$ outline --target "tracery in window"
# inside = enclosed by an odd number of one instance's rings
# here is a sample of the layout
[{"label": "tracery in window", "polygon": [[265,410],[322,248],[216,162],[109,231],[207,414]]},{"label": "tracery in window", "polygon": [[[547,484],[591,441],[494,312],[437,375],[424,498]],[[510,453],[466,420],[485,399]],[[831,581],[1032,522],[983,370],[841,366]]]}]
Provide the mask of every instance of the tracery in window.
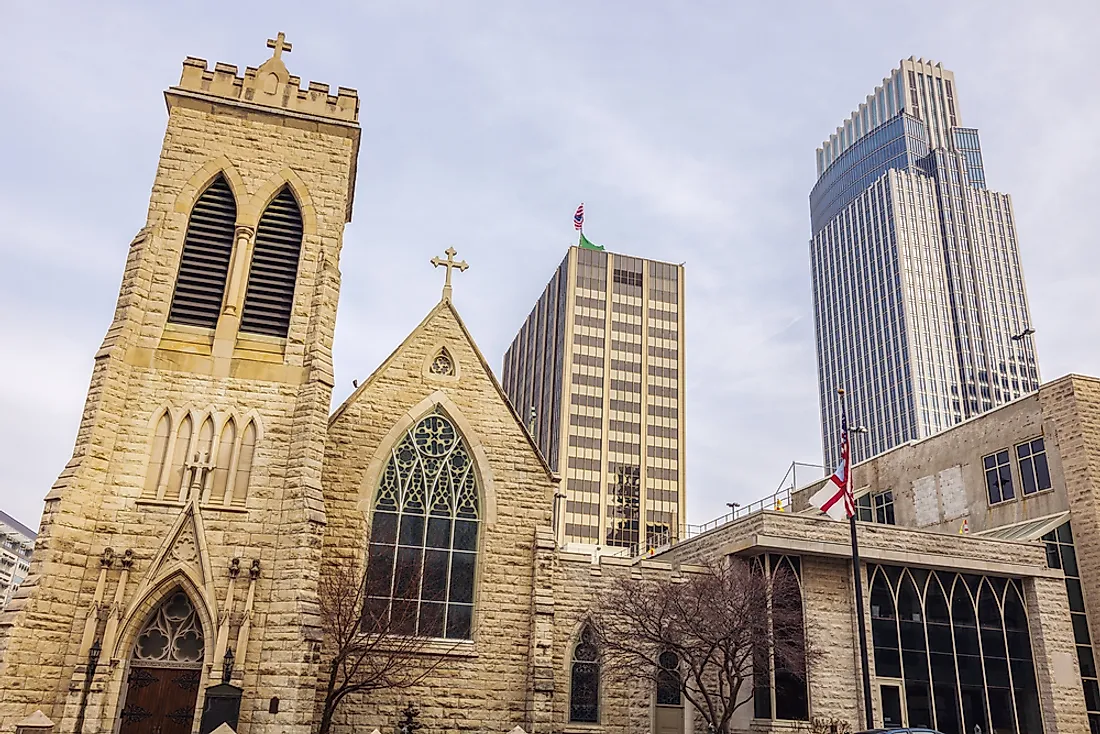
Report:
[{"label": "tracery in window", "polygon": [[665,651],[658,657],[658,668],[656,680],[656,704],[660,706],[682,706],[681,676],[679,670],[679,659],[675,652]]},{"label": "tracery in window", "polygon": [[599,723],[599,702],[600,672],[599,653],[595,631],[590,625],[585,625],[573,650],[571,669],[570,704],[569,722],[588,723]]},{"label": "tracery in window", "polygon": [[456,373],[453,359],[446,348],[442,347],[434,358],[430,366],[429,370],[431,374],[442,376],[454,376]]},{"label": "tracery in window", "polygon": [[900,679],[904,692],[905,726],[924,727],[952,734],[975,731],[1010,732],[1040,731],[1042,727],[1026,614],[1019,580],[892,566],[871,566],[871,596],[872,634],[877,677]]},{"label": "tracery in window", "polygon": [[187,594],[181,589],[175,589],[152,614],[136,638],[132,653],[133,659],[146,666],[167,667],[201,668],[204,652],[204,635],[198,615]]},{"label": "tracery in window", "polygon": [[779,659],[805,659],[805,637],[801,585],[801,561],[800,557],[775,554],[766,554],[753,559],[753,573],[768,575],[773,593],[773,605],[778,597],[798,606],[769,614],[769,638],[757,641],[753,651],[753,673],[754,717],[763,719],[808,720],[808,695],[804,676],[789,669],[777,668],[774,648],[781,645],[785,648]]},{"label": "tracery in window", "polygon": [[393,448],[381,476],[374,507],[366,577],[366,600],[363,623],[364,630],[384,629],[401,634],[462,639],[472,637],[474,587],[479,526],[479,487],[469,448],[451,420],[437,412],[419,420]]}]

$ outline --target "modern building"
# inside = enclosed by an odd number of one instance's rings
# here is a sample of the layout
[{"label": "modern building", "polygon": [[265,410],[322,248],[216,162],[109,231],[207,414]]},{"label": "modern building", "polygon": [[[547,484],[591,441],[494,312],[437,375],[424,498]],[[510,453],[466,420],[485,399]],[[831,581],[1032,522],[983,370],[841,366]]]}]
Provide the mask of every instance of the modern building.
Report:
[{"label": "modern building", "polygon": [[988,190],[977,129],[965,127],[954,74],[937,63],[911,58],[902,62],[817,151],[817,181],[810,194],[812,236],[810,249],[825,464],[836,465],[841,408],[837,388],[846,387],[851,419],[869,428],[866,440],[855,445],[853,458],[861,460],[910,440],[924,438],[1038,388],[1039,376],[1010,196]]},{"label": "modern building", "polygon": [[[871,538],[885,524],[971,538],[1029,543],[1045,550],[1047,566],[1063,578],[1073,637],[1065,642],[1060,665],[1080,679],[1091,732],[1100,731],[1100,689],[1093,641],[1100,637],[1100,417],[1100,379],[1072,374],[1041,386],[1038,390],[931,437],[906,443],[853,467],[852,482],[860,519],[876,525],[861,532],[861,537]],[[900,690],[901,711],[912,696],[913,685],[928,680],[927,671],[898,666],[894,652],[887,659],[877,652],[896,644],[894,601],[909,593],[908,580],[887,574],[870,576],[871,625],[878,677]],[[1004,648],[999,647],[985,664],[986,681],[1009,679],[1000,675]],[[926,720],[919,711],[924,704],[915,701],[896,724],[915,726]],[[816,485],[796,492],[790,505],[796,513],[804,511]],[[903,627],[901,659],[925,653],[923,647],[906,645]],[[920,599],[940,593],[934,586],[917,584]],[[960,678],[981,676],[981,666],[957,670]],[[988,716],[998,716],[997,694],[990,693]],[[986,625],[978,609],[984,644]],[[938,720],[938,729],[951,732]],[[978,600],[984,590],[973,589]],[[932,676],[937,675],[933,654]],[[929,629],[928,644],[934,643]]]},{"label": "modern building", "polygon": [[552,469],[562,477],[556,514],[559,536],[564,542],[631,548],[658,546],[680,535],[685,521],[684,470],[684,275],[683,266],[574,246],[567,254],[504,356],[503,388],[526,423]]},{"label": "modern building", "polygon": [[37,534],[4,512],[0,511],[0,609],[4,608],[27,575]]}]

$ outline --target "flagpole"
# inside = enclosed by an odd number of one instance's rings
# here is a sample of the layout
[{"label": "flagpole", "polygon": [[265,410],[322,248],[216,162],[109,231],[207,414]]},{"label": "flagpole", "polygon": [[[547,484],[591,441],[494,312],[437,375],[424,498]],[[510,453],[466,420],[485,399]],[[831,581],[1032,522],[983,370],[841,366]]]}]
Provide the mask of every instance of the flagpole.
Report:
[{"label": "flagpole", "polygon": [[866,625],[863,597],[863,579],[858,544],[855,506],[851,488],[852,463],[851,456],[850,431],[847,423],[846,404],[846,393],[844,388],[838,388],[842,411],[843,440],[848,447],[848,464],[845,468],[845,490],[848,497],[852,499],[852,512],[849,518],[853,565],[853,570],[858,628],[866,728],[870,729],[874,728],[874,715],[870,677]]}]

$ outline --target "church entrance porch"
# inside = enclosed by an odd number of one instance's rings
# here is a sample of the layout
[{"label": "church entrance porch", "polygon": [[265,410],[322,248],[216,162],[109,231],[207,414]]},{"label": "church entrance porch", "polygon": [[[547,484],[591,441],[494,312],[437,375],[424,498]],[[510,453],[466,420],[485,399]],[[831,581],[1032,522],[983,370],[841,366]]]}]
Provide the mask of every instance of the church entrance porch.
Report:
[{"label": "church entrance porch", "polygon": [[138,636],[131,654],[129,673],[120,716],[119,734],[188,734],[192,730],[201,678],[205,642],[201,625],[193,605],[183,589],[177,589],[154,611]]}]

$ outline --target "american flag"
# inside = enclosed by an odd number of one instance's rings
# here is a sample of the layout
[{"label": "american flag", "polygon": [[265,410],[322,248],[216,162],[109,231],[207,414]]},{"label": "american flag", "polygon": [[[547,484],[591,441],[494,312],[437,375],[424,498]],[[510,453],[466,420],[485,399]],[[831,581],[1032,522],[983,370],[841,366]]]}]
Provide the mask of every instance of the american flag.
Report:
[{"label": "american flag", "polygon": [[575,230],[583,230],[584,212],[584,205],[582,202],[578,207],[573,218]]}]

